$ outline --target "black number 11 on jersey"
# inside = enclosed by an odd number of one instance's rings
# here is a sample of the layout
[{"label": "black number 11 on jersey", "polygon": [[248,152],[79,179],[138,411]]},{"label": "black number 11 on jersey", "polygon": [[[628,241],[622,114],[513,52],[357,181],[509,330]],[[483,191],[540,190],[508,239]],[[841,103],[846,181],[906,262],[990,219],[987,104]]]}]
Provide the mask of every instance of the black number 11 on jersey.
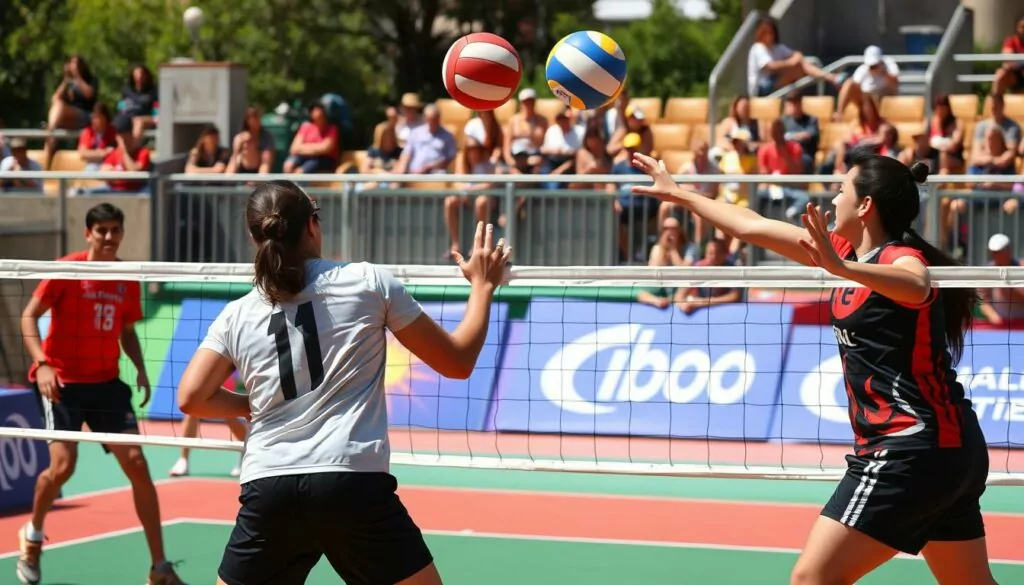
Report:
[{"label": "black number 11 on jersey", "polygon": [[[324,380],[324,366],[312,301],[298,305],[295,321],[295,326],[302,335],[304,350],[310,373],[311,386],[309,390],[314,391]],[[288,322],[284,312],[276,312],[271,317],[267,335],[274,335],[278,359],[282,391],[285,400],[291,400],[297,397],[297,392],[288,327]]]}]

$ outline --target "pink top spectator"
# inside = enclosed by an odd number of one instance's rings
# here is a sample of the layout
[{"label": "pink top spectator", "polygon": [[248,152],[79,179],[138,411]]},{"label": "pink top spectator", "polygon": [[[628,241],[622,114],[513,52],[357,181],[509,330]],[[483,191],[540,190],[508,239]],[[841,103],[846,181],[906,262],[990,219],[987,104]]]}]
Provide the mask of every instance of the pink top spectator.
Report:
[{"label": "pink top spectator", "polygon": [[333,138],[334,142],[334,146],[328,155],[333,159],[338,159],[340,155],[340,149],[338,131],[336,127],[332,124],[326,124],[324,132],[312,122],[304,122],[300,127],[297,133],[300,136],[303,143],[318,143],[329,138]]},{"label": "pink top spectator", "polygon": [[765,143],[758,149],[758,165],[769,174],[800,174],[803,168],[802,156],[803,152],[799,143],[792,141],[786,141],[783,146],[788,154],[788,160],[784,153],[780,152],[777,144],[772,142]]},{"label": "pink top spectator", "polygon": [[115,147],[117,142],[117,134],[112,124],[108,124],[106,130],[102,136],[98,135],[95,130],[91,125],[86,127],[81,131],[79,139],[78,148],[93,150]]}]

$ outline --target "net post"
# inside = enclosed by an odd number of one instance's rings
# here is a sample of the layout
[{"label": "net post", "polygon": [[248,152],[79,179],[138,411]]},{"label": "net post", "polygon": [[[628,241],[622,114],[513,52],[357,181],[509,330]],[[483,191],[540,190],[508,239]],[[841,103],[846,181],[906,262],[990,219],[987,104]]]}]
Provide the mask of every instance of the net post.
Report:
[{"label": "net post", "polygon": [[61,178],[58,183],[58,224],[57,229],[58,237],[59,255],[62,257],[68,254],[68,248],[67,223],[68,219],[67,202],[67,179]]},{"label": "net post", "polygon": [[940,240],[939,235],[941,217],[941,208],[939,198],[939,191],[936,183],[930,181],[922,187],[926,194],[926,214],[925,239],[937,246]]},{"label": "net post", "polygon": [[504,191],[504,202],[506,211],[507,225],[505,236],[507,241],[510,243],[517,233],[518,215],[516,203],[515,183],[506,180]]}]

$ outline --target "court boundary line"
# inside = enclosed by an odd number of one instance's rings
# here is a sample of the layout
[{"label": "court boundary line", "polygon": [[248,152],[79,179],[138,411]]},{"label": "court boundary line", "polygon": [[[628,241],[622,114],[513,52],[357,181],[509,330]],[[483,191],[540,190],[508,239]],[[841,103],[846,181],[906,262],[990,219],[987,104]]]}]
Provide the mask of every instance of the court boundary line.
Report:
[{"label": "court boundary line", "polygon": [[[142,525],[129,528],[103,532],[81,537],[44,545],[44,551],[69,547],[77,545],[100,541],[109,538],[114,538],[133,534],[143,532]],[[170,520],[162,521],[161,525],[165,527],[185,523],[184,519],[175,518]],[[20,551],[14,551],[12,552],[0,553],[0,560],[4,560],[15,557],[20,556]]]},{"label": "court boundary line", "polygon": [[[730,505],[749,505],[765,507],[810,509],[820,511],[824,504],[789,502],[766,500],[699,498],[682,496],[678,497],[659,495],[652,496],[632,494],[620,494],[600,492],[548,491],[544,490],[427,485],[408,483],[399,483],[399,493],[403,488],[425,491],[438,491],[468,493],[502,495],[521,495],[529,497],[563,497],[597,499],[608,499],[670,503]],[[173,479],[169,481],[205,481],[221,483],[239,483],[237,478],[187,476]],[[985,516],[998,516],[1014,518],[1024,518],[1024,512],[1009,512],[999,511],[987,512],[983,510]]]},{"label": "court boundary line", "polygon": [[[751,552],[799,555],[802,549],[779,547],[765,547],[721,544],[639,540],[557,536],[487,532],[478,532],[470,530],[436,530],[422,529],[423,534],[428,535],[496,539],[535,541],[545,541],[567,543],[654,547],[659,548],[678,548],[700,550],[715,550],[739,552]],[[234,521],[186,517],[177,519],[179,523],[222,526],[234,526]],[[1024,560],[989,559],[989,564],[1024,566]],[[924,557],[920,555],[915,556],[899,552],[894,558],[924,562]]]}]

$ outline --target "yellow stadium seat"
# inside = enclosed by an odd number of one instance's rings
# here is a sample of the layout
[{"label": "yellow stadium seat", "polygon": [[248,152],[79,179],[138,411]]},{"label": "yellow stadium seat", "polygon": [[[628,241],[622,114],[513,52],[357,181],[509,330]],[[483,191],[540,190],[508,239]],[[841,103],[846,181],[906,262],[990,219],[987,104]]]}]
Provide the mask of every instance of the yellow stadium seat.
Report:
[{"label": "yellow stadium seat", "polygon": [[657,153],[673,150],[686,150],[690,144],[691,129],[688,125],[676,123],[655,123],[650,125],[653,137],[654,151]]},{"label": "yellow stadium seat", "polygon": [[957,95],[950,95],[950,103],[954,116],[966,122],[972,122],[976,120],[978,116],[979,97],[975,94],[961,94]]},{"label": "yellow stadium seat", "polygon": [[750,98],[750,109],[752,118],[761,122],[769,122],[781,117],[781,102],[778,98],[760,97]]},{"label": "yellow stadium seat", "polygon": [[706,124],[708,120],[708,102],[707,98],[701,97],[675,97],[668,100],[665,105],[664,114],[661,121],[666,122],[693,124]]},{"label": "yellow stadium seat", "polygon": [[835,98],[832,96],[804,96],[802,99],[802,107],[806,114],[813,116],[819,119],[819,123],[830,120],[835,110]]},{"label": "yellow stadium seat", "polygon": [[819,145],[819,150],[826,151],[832,150],[837,141],[849,139],[852,134],[852,130],[849,124],[843,122],[835,123],[822,124],[820,128],[821,139]]},{"label": "yellow stadium seat", "polygon": [[[1024,94],[1004,94],[1005,115],[1019,123],[1024,119]],[[991,97],[987,96],[984,103],[983,118],[987,118],[991,117]]]},{"label": "yellow stadium seat", "polygon": [[363,150],[357,151],[344,151],[341,156],[339,165],[335,172],[337,174],[343,174],[351,172],[358,173],[363,161],[366,159],[367,151]]},{"label": "yellow stadium seat", "polygon": [[915,134],[922,129],[923,123],[919,121],[920,122],[901,122],[893,123],[893,125],[896,129],[898,134],[898,147],[903,148],[912,145],[914,133]]},{"label": "yellow stadium seat", "polygon": [[638,107],[644,112],[645,118],[649,123],[656,123],[660,121],[662,116],[662,102],[661,98],[653,97],[639,97],[630,100],[630,105],[634,105]]},{"label": "yellow stadium seat", "polygon": [[923,96],[905,95],[898,95],[894,96],[888,96],[882,99],[880,107],[880,113],[882,117],[893,123],[900,122],[920,122],[924,120],[925,112],[925,101]]},{"label": "yellow stadium seat", "polygon": [[675,174],[682,173],[685,168],[693,161],[693,153],[688,150],[667,150],[660,153],[660,157],[664,163],[666,168],[670,173]]},{"label": "yellow stadium seat", "polygon": [[565,104],[556,98],[538,98],[536,101],[536,111],[539,115],[543,116],[549,120],[549,122],[553,122],[557,114],[565,109]]},{"label": "yellow stadium seat", "polygon": [[511,99],[496,109],[494,111],[496,119],[503,125],[514,115],[518,106],[516,101]]},{"label": "yellow stadium seat", "polygon": [[711,147],[709,125],[706,123],[697,123],[691,125],[691,143],[695,143],[701,141],[708,143]]},{"label": "yellow stadium seat", "polygon": [[464,125],[472,116],[472,111],[452,99],[446,98],[437,99],[435,104],[438,108],[443,123],[456,125],[460,127]]},{"label": "yellow stadium seat", "polygon": [[45,151],[41,150],[29,150],[27,153],[28,158],[40,164],[43,170],[48,170],[48,162],[45,156]]}]

